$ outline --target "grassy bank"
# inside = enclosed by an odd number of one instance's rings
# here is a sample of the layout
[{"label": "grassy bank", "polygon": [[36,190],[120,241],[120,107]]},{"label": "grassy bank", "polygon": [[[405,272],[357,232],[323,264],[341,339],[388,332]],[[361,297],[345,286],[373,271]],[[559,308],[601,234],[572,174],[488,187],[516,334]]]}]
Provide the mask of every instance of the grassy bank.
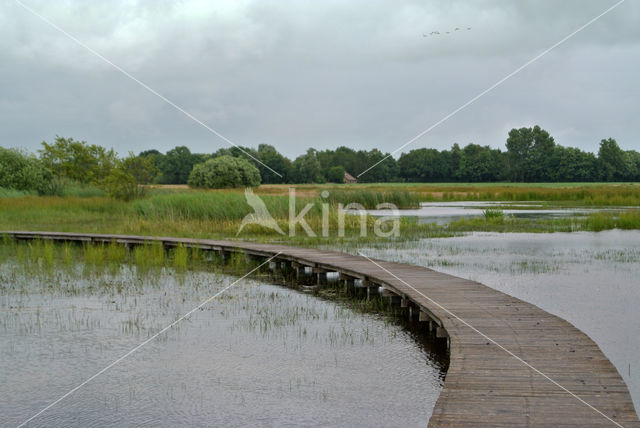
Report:
[{"label": "grassy bank", "polygon": [[[376,184],[334,185],[308,185],[296,186],[297,192],[309,195],[318,194],[324,190],[346,197],[357,198],[358,193],[389,193],[401,195],[395,203],[401,208],[410,208],[418,202],[435,201],[540,201],[547,202],[552,205],[615,206],[640,206],[640,184],[634,183],[382,183]],[[267,194],[285,194],[289,189],[284,185],[268,185],[261,187],[260,192]]]},{"label": "grassy bank", "polygon": [[[344,236],[338,236],[340,218],[337,213],[337,204],[359,203],[370,209],[380,203],[390,202],[403,207],[412,207],[425,198],[408,185],[384,185],[378,190],[374,185],[342,186],[302,186],[296,189],[296,215],[308,204],[312,205],[304,217],[311,229],[319,236],[309,237],[298,224],[295,236],[288,236],[289,209],[288,186],[265,186],[255,190],[286,235],[258,225],[248,225],[237,236],[243,217],[254,210],[247,204],[243,190],[209,191],[197,191],[180,189],[156,189],[146,198],[131,202],[118,201],[101,196],[83,197],[41,197],[29,195],[11,195],[0,198],[0,230],[43,230],[79,232],[233,239],[288,243],[299,245],[315,245],[338,241],[346,241],[355,243],[449,236],[471,231],[520,232],[597,231],[615,228],[626,229],[640,229],[640,211],[634,210],[617,213],[601,212],[585,217],[550,219],[518,219],[504,215],[499,211],[490,211],[483,217],[453,221],[449,225],[422,224],[411,218],[401,218],[400,223],[400,237],[378,238],[374,232],[375,218],[368,216],[366,220],[366,237],[361,237],[361,217],[348,215],[344,219]],[[587,200],[612,203],[625,201],[634,206],[638,186],[594,186],[589,187],[560,187],[548,190],[556,193],[554,197],[565,195],[568,199],[559,199],[557,203],[583,203]],[[512,192],[516,187],[535,200],[540,189],[510,186]],[[326,222],[322,208],[328,208]],[[328,236],[322,236],[323,226]],[[330,195],[321,195],[326,190]]]}]

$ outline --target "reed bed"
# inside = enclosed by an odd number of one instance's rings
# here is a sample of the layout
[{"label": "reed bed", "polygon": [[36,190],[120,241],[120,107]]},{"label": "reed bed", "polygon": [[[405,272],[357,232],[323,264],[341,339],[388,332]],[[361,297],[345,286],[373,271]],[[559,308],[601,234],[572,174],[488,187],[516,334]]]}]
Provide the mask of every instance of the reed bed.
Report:
[{"label": "reed bed", "polygon": [[[267,187],[255,190],[285,234],[251,223],[238,234],[243,218],[254,210],[246,202],[243,190],[213,191],[157,192],[144,199],[131,202],[118,201],[104,197],[41,197],[31,196],[0,198],[0,230],[42,230],[163,236],[252,240],[264,242],[277,242],[312,246],[335,242],[388,242],[455,235],[464,232],[476,230],[511,232],[545,232],[583,230],[599,231],[613,228],[640,229],[640,216],[637,209],[616,213],[601,212],[585,217],[554,219],[514,219],[494,209],[487,211],[484,217],[454,221],[448,225],[422,224],[411,218],[400,218],[400,238],[379,238],[373,233],[375,218],[366,215],[366,236],[361,236],[361,216],[345,215],[344,236],[338,236],[339,219],[336,204],[358,203],[367,208],[373,208],[380,203],[389,202],[402,207],[416,205],[420,199],[439,198],[443,200],[469,199],[488,200],[541,200],[550,205],[640,205],[640,186],[623,185],[534,188],[513,186],[438,187],[430,185],[394,185],[346,186],[303,186],[296,201],[296,214],[308,204],[313,206],[303,217],[317,236],[309,237],[299,224],[294,236],[289,236],[289,200],[287,187]],[[424,194],[427,189],[450,189],[446,192]],[[326,223],[323,217],[323,207],[330,206]],[[329,194],[322,197],[321,189],[327,190]],[[323,228],[326,224],[328,232],[323,237]],[[464,189],[475,189],[463,194]],[[277,194],[274,189],[284,192]]]}]

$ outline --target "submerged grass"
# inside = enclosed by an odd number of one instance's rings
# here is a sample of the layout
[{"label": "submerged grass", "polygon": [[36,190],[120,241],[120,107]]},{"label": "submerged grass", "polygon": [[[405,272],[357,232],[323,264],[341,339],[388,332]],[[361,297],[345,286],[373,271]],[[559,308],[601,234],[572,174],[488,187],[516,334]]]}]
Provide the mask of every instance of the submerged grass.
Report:
[{"label": "submerged grass", "polygon": [[[161,272],[166,268],[172,269],[177,273],[183,273],[189,270],[201,270],[238,276],[243,275],[261,265],[260,269],[253,273],[252,277],[274,284],[286,285],[300,290],[310,277],[305,277],[298,283],[292,271],[272,270],[260,258],[256,259],[242,252],[233,252],[223,259],[215,251],[206,251],[181,245],[166,250],[159,242],[139,245],[131,248],[117,242],[89,244],[58,243],[48,240],[16,241],[4,237],[0,246],[0,266],[10,259],[15,260],[6,266],[5,274],[15,269],[28,277],[40,278],[45,291],[58,295],[74,296],[84,293],[115,293],[123,297],[132,294],[137,296],[141,291],[136,280],[129,284],[101,279],[103,274],[116,275],[122,265],[131,266],[144,279]],[[399,307],[391,305],[389,299],[378,296],[367,298],[364,288],[345,288],[339,281],[332,280],[322,287],[313,290],[313,294],[323,299],[337,301],[346,308],[363,313],[374,313],[397,318],[406,315]],[[296,314],[285,314],[274,320],[261,320],[263,329],[286,324],[288,318],[295,319]],[[72,275],[81,274],[91,285],[78,287],[75,283],[62,280],[65,272]],[[137,330],[141,320],[132,319],[123,326],[126,332]]]}]

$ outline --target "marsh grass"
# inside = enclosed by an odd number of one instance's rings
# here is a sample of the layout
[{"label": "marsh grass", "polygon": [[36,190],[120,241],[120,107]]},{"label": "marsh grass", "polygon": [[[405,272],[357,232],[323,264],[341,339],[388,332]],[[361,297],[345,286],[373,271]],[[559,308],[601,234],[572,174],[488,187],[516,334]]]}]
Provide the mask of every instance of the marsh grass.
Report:
[{"label": "marsh grass", "polygon": [[504,214],[502,210],[503,209],[495,208],[488,208],[484,210],[483,211],[483,215],[485,219],[485,220],[489,221],[490,220],[504,220]]},{"label": "marsh grass", "polygon": [[418,208],[420,205],[420,199],[419,195],[415,193],[411,193],[404,189],[390,190],[385,190],[359,189],[357,188],[353,190],[337,189],[331,189],[326,200],[334,206],[340,203],[344,205],[351,203],[361,204],[366,209],[375,209],[379,204],[386,203],[394,204],[397,208],[402,209]]},{"label": "marsh grass", "polygon": [[173,249],[173,267],[178,271],[183,272],[187,270],[189,258],[189,252],[187,248],[182,245],[179,245]]},{"label": "marsh grass", "polygon": [[[306,214],[305,219],[318,236],[308,236],[298,224],[295,236],[283,236],[272,230],[258,225],[248,225],[236,236],[244,215],[253,211],[247,204],[242,190],[210,191],[153,192],[148,198],[127,203],[102,197],[36,197],[0,198],[0,223],[3,229],[68,231],[98,233],[114,233],[140,235],[237,239],[261,242],[274,242],[305,246],[323,245],[328,242],[347,243],[397,242],[424,238],[452,236],[466,231],[539,232],[586,230],[602,230],[615,227],[627,229],[640,229],[640,216],[635,212],[614,213],[595,216],[586,221],[582,218],[564,219],[514,219],[491,211],[483,218],[457,220],[448,225],[421,224],[414,218],[401,218],[400,238],[378,238],[373,232],[374,217],[366,216],[367,237],[360,236],[360,216],[350,215],[345,216],[345,237],[338,236],[338,216],[335,209],[329,209],[328,238],[323,236],[322,203],[335,208],[336,204],[356,202],[370,208],[381,202],[391,202],[401,207],[415,206],[420,200],[498,200],[506,201],[537,200],[548,206],[595,205],[640,205],[640,185],[601,185],[565,187],[486,185],[448,185],[386,184],[381,185],[331,186],[297,186],[296,213],[308,203],[313,203],[313,208]],[[288,233],[289,212],[287,186],[266,186],[255,190],[283,230]],[[320,194],[324,188],[329,191],[329,196],[323,199]]]},{"label": "marsh grass", "polygon": [[150,244],[138,245],[134,247],[133,254],[133,261],[138,268],[144,271],[152,268],[163,267],[165,262],[165,250],[161,242],[157,241],[154,241]]},{"label": "marsh grass", "polygon": [[33,191],[25,191],[6,188],[0,187],[0,198],[16,198],[23,197],[29,195],[33,196],[37,195],[37,192]]}]

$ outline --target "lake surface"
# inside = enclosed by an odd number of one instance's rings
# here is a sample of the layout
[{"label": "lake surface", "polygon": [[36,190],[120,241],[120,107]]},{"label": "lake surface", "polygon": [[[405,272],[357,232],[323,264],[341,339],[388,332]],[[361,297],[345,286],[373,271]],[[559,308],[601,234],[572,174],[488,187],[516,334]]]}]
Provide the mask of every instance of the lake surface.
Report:
[{"label": "lake surface", "polygon": [[[421,338],[387,317],[356,312],[340,304],[280,286],[245,279],[202,309],[33,420],[28,426],[297,426],[304,425],[345,426],[426,426],[444,379],[443,365],[424,346]],[[214,272],[178,272],[165,268],[143,273],[128,265],[97,271],[77,263],[68,268],[47,270],[35,262],[19,262],[10,257],[0,265],[0,426],[16,426],[232,282],[235,278]]]},{"label": "lake surface", "polygon": [[[513,202],[491,201],[455,201],[451,202],[424,202],[420,204],[420,208],[399,210],[399,216],[417,218],[419,223],[429,223],[446,224],[452,221],[465,218],[482,217],[485,209],[489,208],[502,210],[503,214],[517,218],[544,218],[577,217],[584,216],[596,212],[617,212],[638,207],[550,207],[542,202]],[[369,214],[376,216],[388,216],[393,214],[388,210],[367,210]]]},{"label": "lake surface", "polygon": [[[540,234],[518,233],[473,233],[460,237],[423,240],[393,245],[362,247],[358,250],[372,257],[430,267],[440,271],[476,281],[536,305],[567,320],[590,336],[599,346],[616,367],[629,387],[636,409],[640,409],[640,260],[640,231],[611,230],[600,232],[583,232]],[[351,247],[344,250],[354,252]]]}]

